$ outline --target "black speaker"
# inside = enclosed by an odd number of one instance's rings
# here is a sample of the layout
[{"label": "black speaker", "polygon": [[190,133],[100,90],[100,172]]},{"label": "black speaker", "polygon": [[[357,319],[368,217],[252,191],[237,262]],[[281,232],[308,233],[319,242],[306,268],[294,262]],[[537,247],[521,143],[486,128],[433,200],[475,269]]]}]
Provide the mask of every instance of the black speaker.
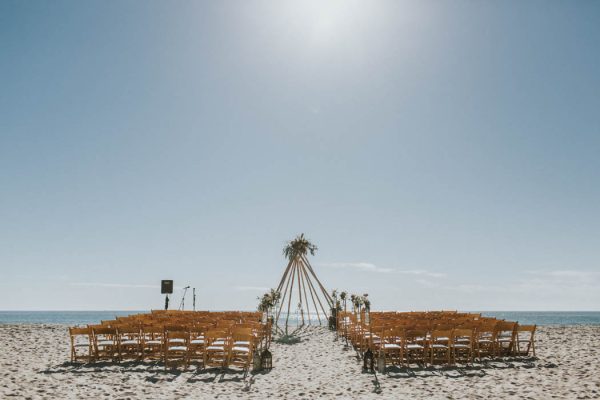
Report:
[{"label": "black speaker", "polygon": [[162,280],[161,283],[161,294],[172,294],[173,292],[173,280]]}]

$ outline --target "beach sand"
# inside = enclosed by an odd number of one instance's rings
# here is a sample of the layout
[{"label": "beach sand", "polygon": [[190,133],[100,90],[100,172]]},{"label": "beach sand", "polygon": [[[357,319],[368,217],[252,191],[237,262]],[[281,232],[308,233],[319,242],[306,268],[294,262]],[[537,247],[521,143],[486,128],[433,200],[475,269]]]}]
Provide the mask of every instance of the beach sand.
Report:
[{"label": "beach sand", "polygon": [[59,399],[100,398],[146,399],[151,398],[220,398],[263,399],[272,398],[299,399],[303,398],[412,399],[488,399],[511,398],[544,399],[554,398],[581,399],[600,398],[600,326],[558,327],[541,327],[537,336],[537,360],[513,360],[490,362],[469,367],[411,370],[391,369],[384,375],[361,372],[362,363],[353,350],[343,351],[343,340],[335,340],[335,334],[323,328],[310,328],[301,334],[302,342],[293,345],[273,344],[274,369],[269,372],[250,374],[245,378],[242,373],[210,371],[165,372],[161,365],[146,363],[75,365],[69,363],[69,341],[66,327],[55,325],[0,325],[0,398],[55,398]]}]

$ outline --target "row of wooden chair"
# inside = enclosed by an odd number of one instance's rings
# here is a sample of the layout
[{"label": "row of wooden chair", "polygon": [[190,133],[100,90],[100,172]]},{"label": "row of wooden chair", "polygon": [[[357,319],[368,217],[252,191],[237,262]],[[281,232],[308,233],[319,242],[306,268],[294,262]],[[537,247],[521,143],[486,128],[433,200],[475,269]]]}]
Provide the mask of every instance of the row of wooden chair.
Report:
[{"label": "row of wooden chair", "polygon": [[183,315],[179,313],[161,313],[161,318],[151,314],[137,315],[108,321],[104,321],[100,324],[69,328],[71,343],[71,362],[81,361],[92,362],[105,360],[116,362],[129,359],[139,361],[158,360],[164,362],[165,368],[175,364],[182,364],[186,367],[192,362],[197,362],[204,367],[217,367],[224,368],[232,366],[240,367],[246,370],[250,368],[255,352],[270,345],[270,324],[257,321],[257,313],[237,314],[233,317],[222,313],[214,313],[208,318],[204,315]]},{"label": "row of wooden chair", "polygon": [[472,363],[476,357],[480,361],[485,358],[493,359],[509,356],[528,356],[531,352],[535,357],[535,347],[534,334],[536,329],[536,325],[519,325],[518,323],[487,318],[480,315],[451,312],[417,313],[374,313],[369,316],[341,312],[338,316],[337,328],[340,335],[345,336],[362,355],[369,349],[389,365],[429,364],[443,363],[450,364],[461,362]]}]

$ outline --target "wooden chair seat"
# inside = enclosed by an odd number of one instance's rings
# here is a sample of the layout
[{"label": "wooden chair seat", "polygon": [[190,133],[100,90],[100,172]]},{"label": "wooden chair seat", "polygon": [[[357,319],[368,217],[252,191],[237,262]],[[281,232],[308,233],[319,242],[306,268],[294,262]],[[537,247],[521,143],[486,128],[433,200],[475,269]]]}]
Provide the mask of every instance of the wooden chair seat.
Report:
[{"label": "wooden chair seat", "polygon": [[188,347],[186,346],[169,346],[168,349],[170,351],[187,351]]}]

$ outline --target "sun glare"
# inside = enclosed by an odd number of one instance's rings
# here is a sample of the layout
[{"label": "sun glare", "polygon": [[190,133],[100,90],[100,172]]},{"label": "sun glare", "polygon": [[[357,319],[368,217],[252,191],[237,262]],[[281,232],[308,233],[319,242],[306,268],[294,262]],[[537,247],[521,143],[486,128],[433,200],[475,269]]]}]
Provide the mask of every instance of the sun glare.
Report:
[{"label": "sun glare", "polygon": [[338,39],[342,39],[352,33],[353,29],[357,29],[360,21],[361,17],[368,17],[367,13],[369,3],[356,1],[328,0],[330,1],[317,1],[306,3],[307,20],[309,19],[308,27],[312,32],[312,38],[314,42],[330,43]]},{"label": "sun glare", "polygon": [[372,2],[353,0],[324,0],[318,1],[310,0],[298,2],[281,3],[281,12],[289,25],[285,28],[296,31],[291,34],[299,35],[306,45],[317,47],[323,47],[334,46],[346,40],[351,40],[355,34],[359,34],[367,28],[372,16],[376,2]]}]

